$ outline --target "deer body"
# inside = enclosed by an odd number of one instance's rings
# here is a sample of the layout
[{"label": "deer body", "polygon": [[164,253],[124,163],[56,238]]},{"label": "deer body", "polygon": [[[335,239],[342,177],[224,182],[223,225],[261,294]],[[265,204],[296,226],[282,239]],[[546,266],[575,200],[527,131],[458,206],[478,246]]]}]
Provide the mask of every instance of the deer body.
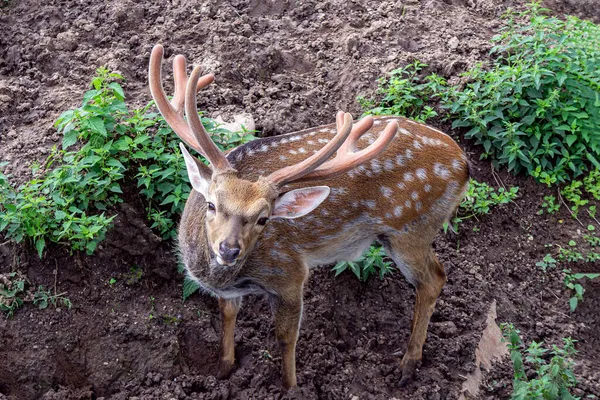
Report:
[{"label": "deer body", "polygon": [[[272,303],[275,320],[275,334],[282,350],[283,383],[285,387],[296,386],[295,349],[302,310],[302,295],[309,268],[342,260],[354,261],[375,240],[381,242],[392,259],[417,292],[414,317],[408,348],[401,362],[403,372],[400,384],[404,384],[413,374],[421,358],[428,325],[437,298],[446,280],[444,269],[435,256],[431,246],[436,234],[456,209],[467,187],[469,176],[467,158],[452,139],[436,129],[399,117],[367,117],[353,125],[350,114],[338,113],[336,123],[276,137],[255,140],[231,151],[226,156],[218,150],[200,124],[196,109],[195,91],[213,81],[211,74],[200,78],[198,66],[187,80],[183,58],[177,55],[174,62],[176,89],[173,101],[169,103],[160,83],[161,46],[155,46],[150,63],[150,87],[159,109],[181,139],[210,160],[213,170],[197,161],[182,147],[193,189],[187,201],[179,229],[179,249],[188,274],[207,291],[218,297],[222,321],[219,377],[229,376],[234,364],[234,328],[237,314],[244,294],[267,293]],[[187,124],[183,118],[184,88]]]}]

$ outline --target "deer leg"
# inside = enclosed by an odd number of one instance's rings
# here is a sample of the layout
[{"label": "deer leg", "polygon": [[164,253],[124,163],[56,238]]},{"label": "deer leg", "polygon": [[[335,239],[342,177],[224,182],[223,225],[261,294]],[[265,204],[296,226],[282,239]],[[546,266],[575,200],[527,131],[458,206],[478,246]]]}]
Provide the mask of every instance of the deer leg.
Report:
[{"label": "deer leg", "polygon": [[282,353],[282,369],[283,385],[286,390],[297,385],[296,377],[295,358],[295,351],[302,311],[302,289],[295,295],[284,298],[276,298],[273,304],[274,308],[275,326],[275,334]]},{"label": "deer leg", "polygon": [[401,362],[402,376],[399,385],[404,386],[413,376],[422,359],[422,349],[426,339],[429,322],[434,310],[436,301],[446,281],[446,276],[443,266],[428,245],[426,251],[419,251],[414,247],[405,247],[395,238],[390,238],[386,244],[386,249],[392,258],[410,283],[416,287],[416,299],[410,337],[407,350]]},{"label": "deer leg", "polygon": [[237,315],[241,304],[241,297],[233,299],[226,299],[218,298],[222,324],[221,331],[221,345],[219,365],[217,376],[218,379],[223,379],[228,377],[231,373],[235,362],[234,347],[234,333]]}]

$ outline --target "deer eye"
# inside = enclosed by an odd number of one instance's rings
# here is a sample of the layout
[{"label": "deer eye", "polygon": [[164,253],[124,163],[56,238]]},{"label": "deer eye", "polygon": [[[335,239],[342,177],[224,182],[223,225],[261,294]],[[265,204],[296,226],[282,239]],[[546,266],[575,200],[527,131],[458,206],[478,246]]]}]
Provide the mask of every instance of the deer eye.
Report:
[{"label": "deer eye", "polygon": [[214,212],[216,209],[214,204],[210,202],[207,202],[207,205],[208,209],[210,212]]},{"label": "deer eye", "polygon": [[267,222],[269,218],[265,217],[261,217],[263,218],[258,219],[257,224],[258,225],[264,226]]}]

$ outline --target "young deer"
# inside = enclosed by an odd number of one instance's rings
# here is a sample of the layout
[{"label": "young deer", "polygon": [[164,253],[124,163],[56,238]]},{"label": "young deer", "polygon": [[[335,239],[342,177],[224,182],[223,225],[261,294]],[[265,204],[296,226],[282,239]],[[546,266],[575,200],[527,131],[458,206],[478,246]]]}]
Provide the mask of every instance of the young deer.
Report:
[{"label": "young deer", "polygon": [[[432,243],[437,232],[456,209],[468,184],[469,173],[466,156],[452,139],[440,131],[403,118],[391,117],[366,117],[353,125],[350,114],[338,112],[336,123],[276,137],[258,139],[224,154],[213,143],[198,118],[195,93],[215,80],[213,75],[200,76],[200,68],[196,66],[188,80],[184,56],[178,55],[174,60],[175,95],[170,103],[161,83],[162,46],[156,45],[150,58],[149,79],[151,92],[162,115],[180,138],[210,162],[210,168],[190,155],[181,143],[181,148],[193,190],[187,201],[179,229],[179,248],[188,273],[205,290],[218,297],[222,321],[219,377],[227,377],[234,366],[234,326],[243,295],[254,293],[266,293],[273,305],[276,337],[282,349],[283,385],[288,388],[296,385],[295,350],[303,304],[303,288],[311,267],[357,258],[377,239],[409,282],[416,287],[416,303],[408,349],[400,364],[403,372],[400,384],[405,384],[420,362],[428,325],[437,298],[446,280],[444,269],[432,250]],[[314,182],[319,186],[308,186],[305,182]]]}]

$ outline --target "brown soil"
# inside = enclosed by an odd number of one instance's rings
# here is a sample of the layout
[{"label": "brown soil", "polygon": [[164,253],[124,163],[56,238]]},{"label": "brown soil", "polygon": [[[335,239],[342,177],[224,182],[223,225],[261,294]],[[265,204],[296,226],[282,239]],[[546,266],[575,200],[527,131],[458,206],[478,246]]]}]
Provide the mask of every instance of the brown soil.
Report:
[{"label": "brown soil", "polygon": [[[313,272],[306,291],[304,316],[297,352],[299,389],[285,395],[280,389],[280,357],[273,335],[269,307],[262,298],[249,297],[244,304],[236,332],[237,366],[230,380],[215,379],[219,324],[215,299],[198,294],[181,303],[181,276],[176,271],[172,243],[163,242],[146,227],[141,201],[131,190],[108,237],[94,256],[71,255],[59,246],[51,246],[42,262],[32,250],[7,243],[0,245],[0,274],[19,268],[32,283],[68,292],[74,309],[39,310],[28,305],[10,319],[0,318],[0,399],[172,399],[278,398],[377,399],[457,399],[466,374],[474,370],[475,352],[492,301],[497,300],[498,322],[510,321],[521,330],[525,339],[558,343],[567,335],[579,339],[576,371],[579,381],[576,395],[600,394],[600,318],[600,282],[586,283],[585,302],[571,315],[560,271],[543,272],[535,264],[549,251],[544,244],[565,244],[572,239],[582,242],[582,227],[565,213],[550,217],[536,215],[543,195],[551,193],[531,180],[504,174],[493,176],[488,163],[475,161],[474,178],[496,184],[496,180],[520,187],[520,199],[479,220],[463,224],[458,234],[440,235],[435,245],[449,276],[433,317],[418,377],[404,389],[396,387],[400,376],[398,352],[404,351],[409,333],[415,292],[399,274],[362,284],[348,273],[335,278],[327,267]],[[12,161],[8,170],[23,180],[32,161],[42,159],[59,137],[51,124],[61,112],[79,104],[84,88],[98,65],[106,65],[125,74],[130,105],[144,105],[149,99],[145,81],[149,51],[157,41],[165,44],[168,56],[179,52],[217,74],[218,84],[202,93],[200,105],[212,115],[250,112],[264,135],[274,135],[332,121],[337,108],[357,113],[356,95],[373,93],[376,78],[416,58],[429,64],[431,70],[454,78],[474,63],[485,59],[490,46],[488,40],[501,25],[499,17],[508,6],[521,6],[525,1],[494,0],[316,1],[144,2],[43,2],[12,0],[0,12],[0,160]],[[512,371],[506,358],[486,374],[480,398],[507,398],[512,384]],[[549,7],[598,19],[600,14],[586,2],[552,0]],[[569,266],[576,271],[600,271],[599,265],[580,263]],[[478,150],[463,142],[473,160],[478,160]],[[143,276],[137,280],[131,268],[141,268]]]}]

